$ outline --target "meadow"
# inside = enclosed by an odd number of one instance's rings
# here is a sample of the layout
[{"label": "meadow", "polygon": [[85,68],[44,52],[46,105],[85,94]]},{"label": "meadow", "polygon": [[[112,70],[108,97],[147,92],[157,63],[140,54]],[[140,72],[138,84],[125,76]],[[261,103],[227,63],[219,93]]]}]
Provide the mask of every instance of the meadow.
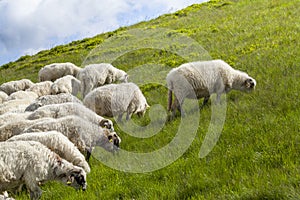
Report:
[{"label": "meadow", "polygon": [[[122,27],[115,31],[45,50],[33,56],[24,56],[13,62],[0,66],[0,84],[12,80],[28,78],[36,83],[38,70],[45,65],[56,62],[71,62],[82,67],[86,64],[94,62],[111,62],[114,66],[129,72],[131,81],[138,83],[152,108],[147,112],[145,117],[140,119],[134,116],[132,122],[138,126],[124,132],[124,124],[116,124],[116,130],[122,139],[121,148],[129,152],[146,153],[153,152],[169,145],[177,135],[183,122],[187,137],[182,139],[191,143],[180,156],[166,166],[154,171],[142,172],[145,162],[141,160],[140,171],[135,173],[130,172],[131,166],[138,166],[138,160],[131,159],[125,171],[109,167],[100,159],[96,152],[90,161],[91,172],[88,176],[88,189],[84,192],[75,190],[56,182],[50,182],[42,187],[43,191],[42,199],[181,199],[230,199],[257,200],[262,199],[295,200],[300,199],[300,101],[299,97],[300,85],[300,0],[267,0],[212,0],[207,3],[191,6],[180,11],[127,27]],[[207,156],[200,158],[199,151],[210,126],[213,106],[209,105],[199,112],[199,117],[192,112],[184,119],[178,116],[172,121],[167,121],[167,91],[164,81],[165,74],[172,68],[197,58],[201,60],[210,59],[222,59],[234,68],[246,72],[257,80],[257,87],[253,93],[231,92],[222,98],[226,103],[226,116],[222,131],[215,146]],[[105,154],[105,159],[120,160],[125,162],[126,158],[119,155]],[[17,199],[29,199],[28,193],[24,191],[14,197]],[[158,161],[168,158],[168,154],[152,158]],[[142,138],[135,136],[130,132],[136,132],[150,137]],[[191,134],[192,130],[196,125],[195,135]]]}]

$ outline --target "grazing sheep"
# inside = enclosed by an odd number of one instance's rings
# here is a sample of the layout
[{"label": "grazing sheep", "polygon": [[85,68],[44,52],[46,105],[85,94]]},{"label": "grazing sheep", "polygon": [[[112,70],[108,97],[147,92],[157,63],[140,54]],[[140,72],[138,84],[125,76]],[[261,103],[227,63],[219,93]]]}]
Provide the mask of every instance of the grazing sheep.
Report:
[{"label": "grazing sheep", "polygon": [[56,80],[51,87],[51,94],[67,93],[69,93],[75,96],[80,92],[80,85],[81,87],[80,81],[73,76],[69,75],[62,77]]},{"label": "grazing sheep", "polygon": [[[174,117],[177,108],[181,113],[182,109],[181,108],[185,98],[189,98],[196,99],[204,98],[203,105],[207,103],[209,99],[211,94],[216,93],[217,95],[217,102],[220,102],[220,97],[222,93],[226,93],[233,89],[243,91],[252,91],[256,85],[256,81],[245,73],[234,69],[225,62],[221,60],[214,60],[210,61],[206,61],[187,63],[182,65],[177,68],[172,69],[168,74],[166,79],[169,90],[169,94],[168,109],[172,111],[172,117]],[[172,105],[172,91],[176,97]]]},{"label": "grazing sheep", "polygon": [[15,176],[7,181],[0,182],[0,192],[13,189],[23,184],[25,184],[30,193],[30,199],[38,199],[42,196],[42,191],[39,186],[40,183],[44,183],[51,180],[59,181],[72,186],[77,189],[81,188],[85,190],[87,185],[86,182],[86,172],[80,167],[76,166],[61,158],[41,143],[33,141],[16,141],[14,142],[1,142],[0,149],[0,162],[6,163],[5,169],[5,173],[0,175],[1,176],[7,179],[8,175],[6,174],[12,174]]},{"label": "grazing sheep", "polygon": [[27,117],[27,119],[32,120],[46,117],[55,118],[59,118],[71,115],[75,115],[84,119],[92,123],[99,125],[104,128],[104,127],[109,129],[114,132],[113,124],[111,120],[103,118],[84,106],[84,105],[77,103],[68,102],[68,103],[57,104],[47,105],[39,108],[32,113]]},{"label": "grazing sheep", "polygon": [[120,84],[111,84],[100,87],[95,89],[86,96],[83,101],[85,106],[96,112],[98,115],[105,116],[109,117],[118,116],[118,120],[120,121],[124,112],[127,112],[126,119],[130,119],[132,114],[136,114],[140,117],[143,116],[149,106],[144,96],[138,86],[133,83],[124,83]]},{"label": "grazing sheep", "polygon": [[24,120],[32,113],[30,112],[18,113],[8,112],[6,113],[5,113],[1,115],[0,116],[0,128],[3,125],[13,122],[25,121]]},{"label": "grazing sheep", "polygon": [[0,104],[4,102],[7,98],[8,96],[5,92],[1,91],[0,92]]},{"label": "grazing sheep", "polygon": [[106,129],[104,129],[81,118],[76,116],[67,116],[62,118],[57,119],[53,119],[37,123],[27,128],[24,132],[44,132],[54,130],[62,133],[79,149],[81,153],[86,154],[88,158],[94,146],[99,146],[103,147],[107,151],[113,152],[118,149],[121,140],[117,134]]},{"label": "grazing sheep", "polygon": [[103,63],[99,64],[91,64],[84,67],[79,73],[77,77],[81,82],[81,93],[84,98],[90,91],[91,91],[95,88],[103,85],[112,83],[116,81],[127,82],[128,77],[127,73],[114,67],[110,64],[106,63]]},{"label": "grazing sheep", "polygon": [[32,99],[15,99],[17,100],[12,100],[4,102],[5,103],[0,104],[0,115],[1,115],[8,112],[17,112],[21,113],[24,112],[27,107],[33,102]]},{"label": "grazing sheep", "polygon": [[70,94],[64,93],[60,93],[62,94],[52,95],[48,95],[40,97],[34,102],[28,106],[25,110],[26,111],[33,111],[39,108],[40,107],[47,105],[65,103],[67,102],[82,103],[78,98]]},{"label": "grazing sheep", "polygon": [[35,92],[38,96],[39,97],[47,95],[50,95],[51,93],[51,87],[53,83],[52,81],[46,81],[42,82],[36,83],[28,89],[25,91],[30,91]]},{"label": "grazing sheep", "polygon": [[16,92],[15,92],[10,95],[9,96],[6,100],[9,101],[11,100],[26,99],[30,100],[32,102],[39,97],[38,96],[36,93],[29,91],[18,91]]},{"label": "grazing sheep", "polygon": [[12,81],[4,83],[0,86],[0,91],[2,91],[9,95],[15,92],[22,90],[24,91],[29,88],[33,85],[35,84],[28,79],[21,79],[23,80]]},{"label": "grazing sheep", "polygon": [[39,80],[40,82],[45,81],[50,81],[54,82],[57,79],[67,75],[71,75],[75,77],[76,77],[81,69],[72,63],[69,62],[65,63],[55,63],[44,66],[42,69],[41,68],[38,74]]},{"label": "grazing sheep", "polygon": [[22,133],[24,134],[14,136],[7,140],[8,142],[13,141],[36,141],[48,147],[48,148],[56,153],[62,158],[72,163],[77,166],[81,167],[88,173],[90,172],[90,168],[84,157],[80,152],[74,145],[66,136],[59,132],[55,131],[50,131],[48,132],[44,132]]},{"label": "grazing sheep", "polygon": [[42,122],[51,120],[51,118],[40,118],[42,119],[32,120],[28,120],[12,121],[1,126],[0,127],[0,141],[5,141],[13,136],[21,134],[25,131],[26,128],[30,127],[30,126],[39,122]]}]

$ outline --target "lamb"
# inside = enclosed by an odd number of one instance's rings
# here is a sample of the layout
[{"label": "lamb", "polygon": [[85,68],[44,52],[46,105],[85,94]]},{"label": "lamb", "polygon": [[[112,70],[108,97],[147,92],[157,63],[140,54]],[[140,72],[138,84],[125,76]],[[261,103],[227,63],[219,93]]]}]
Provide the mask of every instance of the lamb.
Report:
[{"label": "lamb", "polygon": [[86,155],[87,161],[94,146],[101,146],[106,150],[111,152],[115,152],[119,148],[119,144],[121,140],[117,134],[106,129],[104,129],[81,118],[73,115],[74,116],[68,116],[57,119],[53,119],[36,123],[24,130],[24,133],[29,132],[42,132],[54,130],[62,133],[78,148],[80,152]]},{"label": "lamb", "polygon": [[0,128],[3,125],[13,122],[15,122],[24,121],[31,113],[32,112],[16,113],[12,112],[8,112],[6,113],[5,113],[1,115],[0,116]]},{"label": "lamb", "polygon": [[39,97],[47,95],[50,95],[51,93],[51,87],[53,83],[52,81],[45,81],[43,82],[35,83],[35,84],[26,90],[26,91],[30,91],[35,92],[38,96]]},{"label": "lamb", "polygon": [[7,140],[8,142],[13,141],[36,141],[48,147],[48,148],[56,153],[62,158],[72,163],[77,166],[81,167],[88,173],[90,172],[90,168],[84,157],[80,152],[68,138],[61,133],[56,131],[51,131],[47,132],[40,132],[26,133],[19,135],[14,136]]},{"label": "lamb", "polygon": [[24,91],[33,85],[34,83],[28,79],[21,79],[23,80],[12,81],[4,83],[0,86],[0,91],[2,91],[9,95],[15,92],[22,90]]},{"label": "lamb", "polygon": [[52,95],[48,95],[40,97],[34,102],[28,106],[25,110],[26,111],[33,111],[41,107],[46,105],[57,104],[68,102],[82,103],[78,98],[70,94],[64,93],[60,93],[62,94]]},{"label": "lamb", "polygon": [[97,125],[99,125],[104,128],[108,128],[109,130],[114,131],[113,124],[111,120],[103,118],[84,106],[84,105],[78,103],[66,102],[68,103],[57,104],[47,105],[39,108],[32,113],[27,117],[27,119],[32,120],[46,117],[55,118],[59,118],[71,115],[75,115]]},{"label": "lamb", "polygon": [[5,141],[13,136],[21,134],[29,127],[39,122],[43,123],[42,122],[51,120],[51,118],[40,118],[42,119],[32,120],[26,120],[14,121],[9,123],[3,124],[5,125],[0,126],[0,141]]},{"label": "lamb", "polygon": [[82,97],[84,97],[91,91],[95,88],[103,85],[112,83],[116,81],[127,82],[128,77],[127,73],[122,70],[120,70],[116,68],[110,64],[106,63],[103,63],[99,64],[91,64],[84,67],[79,73],[77,77],[81,82],[81,91]]},{"label": "lamb", "polygon": [[133,83],[123,83],[119,84],[111,84],[100,87],[95,89],[86,96],[83,101],[84,105],[95,112],[99,115],[109,117],[118,116],[118,120],[120,121],[124,112],[127,112],[126,119],[129,120],[132,114],[136,114],[140,117],[145,114],[146,110],[149,106],[146,99],[137,85]]},{"label": "lamb", "polygon": [[[245,73],[234,69],[225,62],[221,60],[214,60],[210,61],[206,61],[187,63],[182,65],[177,68],[172,69],[168,74],[166,78],[169,91],[168,94],[168,110],[172,112],[172,117],[174,117],[177,108],[181,113],[182,109],[181,108],[185,98],[196,99],[204,98],[203,105],[207,104],[211,94],[216,93],[217,95],[217,102],[220,102],[220,97],[222,93],[227,93],[233,89],[243,91],[251,91],[255,89],[256,83],[255,79],[249,76]],[[175,98],[173,105],[172,103],[172,92],[174,92]]]},{"label": "lamb", "polygon": [[21,99],[27,99],[33,102],[34,100],[38,98],[38,95],[36,93],[29,91],[18,91],[16,92],[15,92],[10,95],[8,96],[10,97],[7,97],[6,101]]},{"label": "lamb", "polygon": [[40,82],[45,81],[50,81],[54,82],[57,79],[67,75],[71,75],[75,77],[76,77],[81,69],[82,68],[78,67],[72,63],[69,62],[65,63],[55,63],[44,66],[42,69],[41,68],[38,74],[39,80]]},{"label": "lamb", "polygon": [[1,91],[0,92],[0,104],[4,102],[4,100],[5,102],[8,96],[5,92]]},{"label": "lamb", "polygon": [[56,80],[51,87],[51,94],[68,93],[70,93],[75,96],[80,92],[80,88],[81,86],[80,81],[74,77],[70,75],[69,75],[62,77]]},{"label": "lamb", "polygon": [[0,183],[0,192],[13,189],[23,184],[25,184],[30,192],[30,199],[38,199],[42,196],[42,191],[39,186],[40,183],[44,183],[51,180],[59,181],[69,185],[77,189],[81,188],[85,190],[87,186],[86,179],[86,172],[80,167],[76,166],[61,158],[45,146],[38,142],[32,141],[17,141],[13,142],[1,142],[0,149],[0,162],[6,163],[5,170],[6,173],[0,175],[2,177],[8,178],[7,173],[15,175],[14,177]]}]

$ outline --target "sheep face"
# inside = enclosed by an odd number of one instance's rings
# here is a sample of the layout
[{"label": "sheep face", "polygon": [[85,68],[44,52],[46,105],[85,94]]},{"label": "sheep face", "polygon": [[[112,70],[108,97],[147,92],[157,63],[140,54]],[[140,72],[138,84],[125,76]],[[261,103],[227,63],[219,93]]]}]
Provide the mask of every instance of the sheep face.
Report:
[{"label": "sheep face", "polygon": [[117,134],[116,132],[111,132],[107,130],[104,130],[104,138],[101,139],[101,144],[98,144],[101,146],[106,150],[113,153],[119,150],[120,142],[121,144],[121,139]]},{"label": "sheep face", "polygon": [[115,145],[118,149],[121,141],[121,138],[114,132],[110,132],[107,137],[110,143],[114,144],[114,147]]},{"label": "sheep face", "polygon": [[146,103],[142,106],[140,106],[140,108],[135,112],[138,116],[139,117],[143,117],[147,109],[151,107]]},{"label": "sheep face", "polygon": [[248,77],[242,84],[241,88],[239,88],[243,91],[250,92],[254,90],[256,85],[256,83],[255,79],[254,79],[250,77]]},{"label": "sheep face", "polygon": [[111,131],[112,133],[114,130],[114,129],[112,121],[107,119],[104,119],[99,122],[100,127],[105,128]]}]

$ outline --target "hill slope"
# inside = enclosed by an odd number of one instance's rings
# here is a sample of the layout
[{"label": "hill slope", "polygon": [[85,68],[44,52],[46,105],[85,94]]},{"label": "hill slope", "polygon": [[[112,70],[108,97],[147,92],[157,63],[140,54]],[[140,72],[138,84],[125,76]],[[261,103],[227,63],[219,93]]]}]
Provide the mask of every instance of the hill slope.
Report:
[{"label": "hill slope", "polygon": [[[33,56],[24,56],[17,61],[1,66],[0,84],[6,81],[27,78],[37,82],[37,72],[42,66],[55,62],[72,62],[79,66],[95,61],[110,61],[118,68],[136,73],[137,66],[149,66],[153,64],[161,66],[158,71],[149,71],[144,67],[141,74],[146,74],[141,80],[149,79],[149,73],[160,80],[164,78],[163,70],[168,70],[194,58],[207,59],[223,59],[237,69],[245,71],[257,80],[257,90],[251,94],[232,92],[227,95],[226,119],[221,136],[211,153],[201,160],[198,155],[211,120],[211,107],[207,107],[201,111],[199,126],[192,144],[182,156],[170,165],[157,171],[144,173],[128,173],[109,168],[95,158],[91,162],[92,173],[88,175],[88,190],[84,192],[76,192],[57,183],[50,183],[44,186],[43,199],[244,199],[300,199],[300,165],[299,161],[300,145],[300,108],[299,92],[300,64],[300,2],[296,0],[287,1],[281,0],[271,1],[267,0],[219,1],[214,0],[208,3],[192,6],[172,14],[164,15],[156,19],[120,29],[91,38],[56,47],[50,50],[43,51]],[[134,152],[152,152],[170,143],[179,129],[181,121],[179,117],[174,121],[165,123],[161,129],[150,128],[158,133],[154,136],[143,139],[132,136],[119,125],[116,129],[122,137],[121,149]],[[158,83],[145,84],[141,87],[150,105],[158,104],[165,107],[167,100],[167,90],[158,80]],[[135,123],[142,125],[152,124],[153,115],[164,116],[165,112],[160,113],[154,105],[143,119],[132,118]],[[138,35],[145,40],[132,40],[136,29],[146,30],[147,36]],[[180,52],[180,48],[186,50],[184,44],[196,42],[198,46],[187,52]],[[171,42],[167,37],[159,35],[160,31],[176,38],[174,44],[169,46],[164,42]],[[24,191],[18,198],[27,199],[27,195]],[[162,116],[156,123],[161,126]],[[138,82],[138,77],[132,77]]]}]

